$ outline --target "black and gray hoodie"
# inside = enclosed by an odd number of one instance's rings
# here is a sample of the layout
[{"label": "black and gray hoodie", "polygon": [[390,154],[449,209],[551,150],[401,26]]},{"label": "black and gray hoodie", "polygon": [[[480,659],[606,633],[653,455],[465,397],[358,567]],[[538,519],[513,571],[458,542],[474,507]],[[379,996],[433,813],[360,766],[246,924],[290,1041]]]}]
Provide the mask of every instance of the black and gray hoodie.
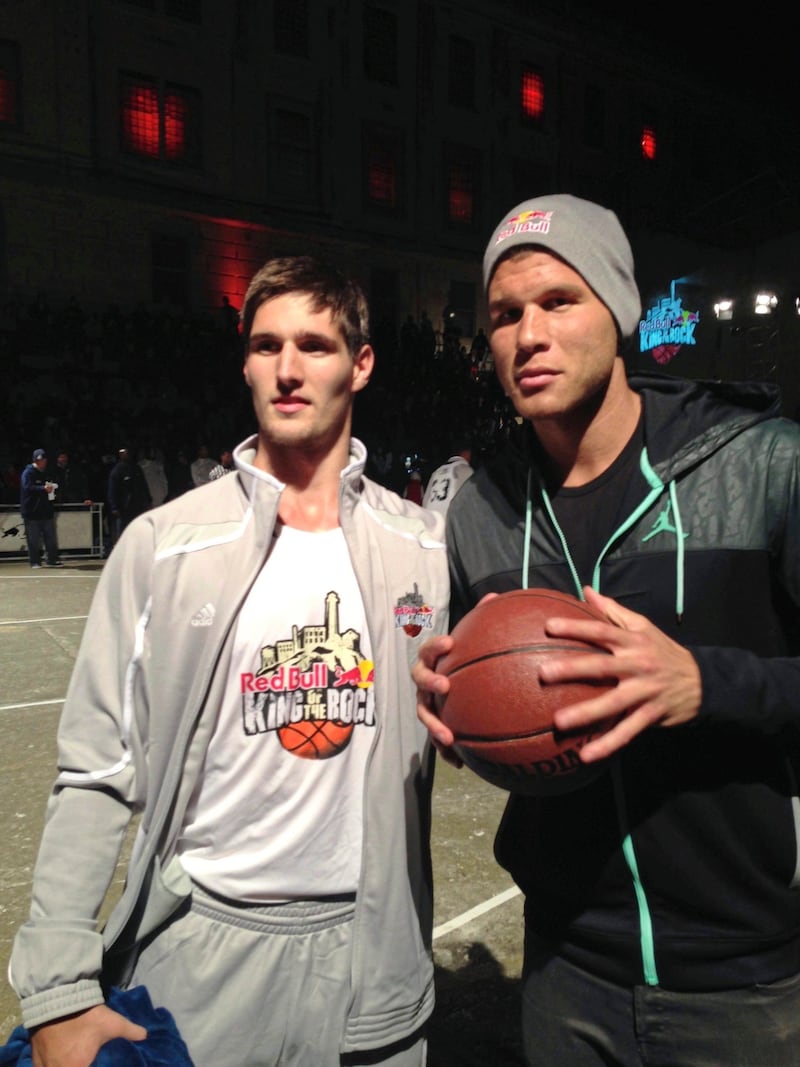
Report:
[{"label": "black and gray hoodie", "polygon": [[531,428],[466,483],[451,505],[447,520],[452,582],[451,625],[487,592],[543,586],[577,594],[585,583],[645,616],[693,653],[702,673],[703,699],[697,720],[681,728],[647,730],[610,761],[607,771],[580,791],[543,799],[511,793],[495,844],[496,856],[525,893],[527,929],[591,972],[626,985],[646,983],[681,991],[733,988],[777,980],[800,970],[800,807],[797,778],[800,760],[800,426],[779,416],[778,395],[768,385],[695,383],[659,375],[641,375],[629,383],[643,397],[643,445],[610,539],[598,547],[591,573],[578,575],[551,505]]}]

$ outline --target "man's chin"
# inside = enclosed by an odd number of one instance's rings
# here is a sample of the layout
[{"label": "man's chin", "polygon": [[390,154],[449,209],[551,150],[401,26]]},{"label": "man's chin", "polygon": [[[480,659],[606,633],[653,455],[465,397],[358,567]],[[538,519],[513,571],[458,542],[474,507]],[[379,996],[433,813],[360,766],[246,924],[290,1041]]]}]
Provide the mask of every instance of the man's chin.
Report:
[{"label": "man's chin", "polygon": [[565,414],[564,406],[552,397],[547,397],[541,394],[523,397],[519,395],[511,400],[518,415],[528,421],[544,420],[557,418]]}]

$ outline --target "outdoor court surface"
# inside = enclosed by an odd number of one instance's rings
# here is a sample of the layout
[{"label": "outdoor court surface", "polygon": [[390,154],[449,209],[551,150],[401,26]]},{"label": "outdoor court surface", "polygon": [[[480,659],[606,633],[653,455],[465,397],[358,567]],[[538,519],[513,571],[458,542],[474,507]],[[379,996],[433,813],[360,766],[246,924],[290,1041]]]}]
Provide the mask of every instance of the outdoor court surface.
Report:
[{"label": "outdoor court surface", "polygon": [[[522,900],[506,874],[492,860],[493,837],[507,795],[465,770],[456,771],[439,760],[434,797],[433,838],[435,884],[434,950],[437,976],[437,1006],[430,1038],[428,1067],[521,1067],[518,1004],[522,938]],[[0,1045],[19,1022],[16,999],[5,978],[12,937],[28,912],[31,874],[41,830],[46,798],[55,774],[55,738],[58,719],[91,599],[103,565],[102,561],[66,557],[64,569],[31,571],[26,561],[0,560],[0,815],[5,843],[0,875]],[[110,899],[121,889],[119,879],[112,888]]]}]

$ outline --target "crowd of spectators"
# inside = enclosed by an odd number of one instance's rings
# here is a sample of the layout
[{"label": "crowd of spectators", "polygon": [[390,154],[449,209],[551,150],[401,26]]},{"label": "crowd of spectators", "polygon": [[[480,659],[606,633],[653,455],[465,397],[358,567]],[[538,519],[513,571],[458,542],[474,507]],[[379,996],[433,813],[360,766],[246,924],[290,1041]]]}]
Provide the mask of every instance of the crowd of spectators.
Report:
[{"label": "crowd of spectators", "polygon": [[[255,430],[250,396],[240,373],[242,356],[232,305],[225,299],[216,314],[192,314],[165,307],[136,306],[128,310],[110,304],[103,312],[86,312],[74,298],[58,305],[41,292],[27,305],[8,300],[0,309],[0,359],[5,370],[0,433],[0,503],[19,503],[19,475],[37,447],[54,457],[62,450],[85,472],[91,500],[106,502],[109,476],[124,447],[140,461],[155,460],[163,466],[167,481],[166,499],[191,487],[191,465],[205,450],[216,465],[223,452]],[[466,430],[474,436],[477,457],[493,448],[512,415],[486,361],[485,335],[463,338],[444,320],[439,330],[425,312],[400,324],[374,323],[373,342],[377,359],[372,382],[356,403],[354,431],[371,449],[370,475],[402,493],[413,469],[423,480],[447,455],[452,439]]]}]

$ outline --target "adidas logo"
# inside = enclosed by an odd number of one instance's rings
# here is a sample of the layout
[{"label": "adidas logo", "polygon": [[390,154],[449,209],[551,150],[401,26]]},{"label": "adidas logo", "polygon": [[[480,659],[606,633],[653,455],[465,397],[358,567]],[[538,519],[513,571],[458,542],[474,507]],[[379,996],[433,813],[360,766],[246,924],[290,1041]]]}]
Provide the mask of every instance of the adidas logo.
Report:
[{"label": "adidas logo", "polygon": [[191,619],[191,625],[195,627],[204,627],[211,626],[216,613],[213,604],[207,603],[202,608],[197,611]]}]

